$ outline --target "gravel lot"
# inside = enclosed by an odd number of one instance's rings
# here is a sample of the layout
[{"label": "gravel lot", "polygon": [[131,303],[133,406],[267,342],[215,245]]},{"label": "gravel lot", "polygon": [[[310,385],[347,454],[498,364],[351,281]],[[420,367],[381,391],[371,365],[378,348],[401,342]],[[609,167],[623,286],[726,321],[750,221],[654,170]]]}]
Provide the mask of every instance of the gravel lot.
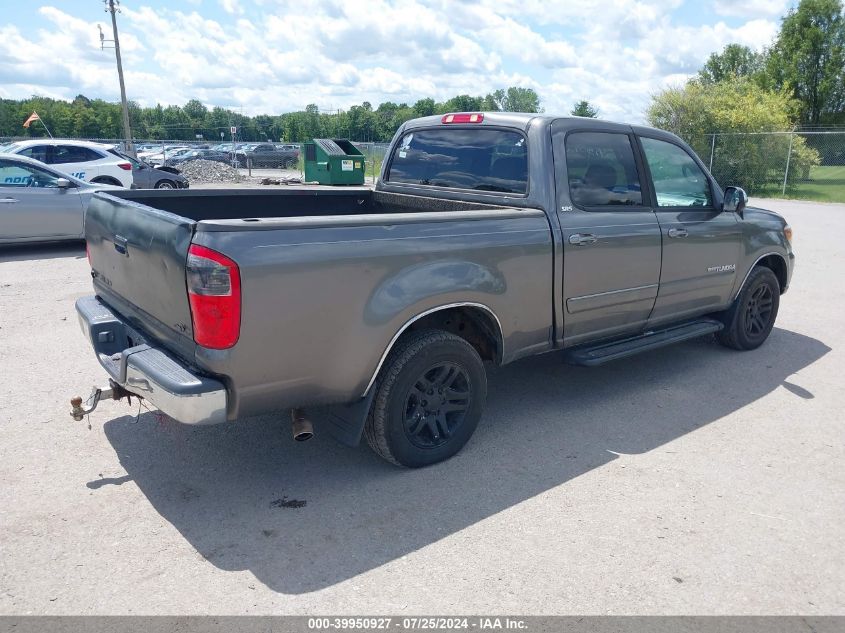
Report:
[{"label": "gravel lot", "polygon": [[[454,460],[419,472],[392,468],[365,448],[348,449],[319,434],[307,444],[293,443],[287,419],[262,418],[211,428],[188,428],[122,403],[106,402],[90,418],[92,427],[70,420],[68,400],[105,379],[76,325],[73,301],[91,290],[84,250],[77,246],[0,250],[0,425],[0,614],[305,614],[322,613],[717,614],[845,614],[845,355],[843,351],[845,205],[766,201],[762,205],[786,214],[795,231],[798,266],[770,341],[756,352],[736,353],[703,339],[594,369],[569,367],[555,353],[492,371],[487,413],[470,445]],[[284,499],[306,501],[304,508],[275,507]]]}]

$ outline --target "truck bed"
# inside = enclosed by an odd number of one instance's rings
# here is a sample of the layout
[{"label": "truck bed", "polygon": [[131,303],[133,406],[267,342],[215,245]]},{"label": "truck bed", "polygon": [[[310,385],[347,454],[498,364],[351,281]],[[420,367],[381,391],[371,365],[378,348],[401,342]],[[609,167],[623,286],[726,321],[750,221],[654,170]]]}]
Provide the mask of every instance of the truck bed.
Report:
[{"label": "truck bed", "polygon": [[309,217],[316,216],[360,215],[433,211],[450,211],[501,207],[461,201],[375,192],[368,188],[327,189],[311,187],[287,187],[283,189],[224,189],[202,190],[123,190],[109,191],[110,195],[131,203],[136,203],[171,213],[194,221]]},{"label": "truck bed", "polygon": [[[223,381],[230,392],[228,419],[287,406],[353,401],[364,393],[393,337],[414,316],[445,305],[478,306],[502,321],[492,326],[503,331],[502,359],[506,361],[550,346],[553,241],[548,220],[541,209],[498,206],[363,190],[302,190],[121,191],[95,195],[87,213],[86,234],[96,293],[106,306],[149,341],[203,374]],[[207,248],[231,258],[239,267],[242,301],[240,338],[231,349],[211,350],[196,345],[186,285],[186,260],[191,244]]]}]

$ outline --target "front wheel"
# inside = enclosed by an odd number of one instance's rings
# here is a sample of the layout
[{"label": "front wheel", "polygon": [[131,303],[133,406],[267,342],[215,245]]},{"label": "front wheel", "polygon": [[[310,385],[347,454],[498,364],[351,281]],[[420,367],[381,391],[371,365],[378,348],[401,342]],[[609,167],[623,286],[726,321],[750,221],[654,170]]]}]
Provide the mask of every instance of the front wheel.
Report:
[{"label": "front wheel", "polygon": [[414,468],[430,465],[452,457],[465,445],[473,433],[482,414],[487,388],[485,369],[477,351],[464,339],[444,331],[429,330],[410,335],[391,352],[375,385],[376,393],[371,411],[365,426],[365,434],[369,445],[378,455],[397,465]]},{"label": "front wheel", "polygon": [[161,180],[156,183],[155,188],[158,189],[176,189],[176,186],[174,182],[169,180]]},{"label": "front wheel", "polygon": [[752,270],[742,290],[733,305],[721,316],[726,328],[716,334],[717,339],[722,345],[739,350],[750,350],[759,347],[768,337],[774,325],[779,306],[780,286],[776,276],[770,269],[762,266]]}]

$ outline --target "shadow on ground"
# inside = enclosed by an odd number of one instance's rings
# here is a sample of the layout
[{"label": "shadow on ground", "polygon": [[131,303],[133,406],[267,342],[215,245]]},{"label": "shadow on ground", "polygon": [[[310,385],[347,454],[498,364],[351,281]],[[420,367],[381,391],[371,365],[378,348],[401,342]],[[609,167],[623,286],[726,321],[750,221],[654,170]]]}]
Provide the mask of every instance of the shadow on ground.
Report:
[{"label": "shadow on ground", "polygon": [[81,239],[77,241],[35,244],[20,244],[10,245],[4,244],[0,245],[0,263],[17,261],[46,260],[59,258],[74,257],[78,259],[85,258],[85,243]]},{"label": "shadow on ground", "polygon": [[[473,439],[459,456],[435,467],[414,471],[397,469],[378,459],[366,446],[350,450],[319,434],[307,444],[294,444],[286,418],[263,417],[223,426],[192,429],[147,412],[136,425],[130,414],[105,424],[105,431],[127,473],[151,503],[206,559],[222,570],[248,570],[273,590],[290,594],[313,591],[341,582],[426,546],[617,458],[613,453],[637,454],[649,451],[746,406],[784,384],[787,378],[821,358],[830,348],[815,339],[776,328],[767,344],[755,352],[736,353],[705,338],[594,369],[566,366],[559,354],[549,354],[491,371],[487,411]],[[812,393],[802,388],[793,401],[797,411]]]}]

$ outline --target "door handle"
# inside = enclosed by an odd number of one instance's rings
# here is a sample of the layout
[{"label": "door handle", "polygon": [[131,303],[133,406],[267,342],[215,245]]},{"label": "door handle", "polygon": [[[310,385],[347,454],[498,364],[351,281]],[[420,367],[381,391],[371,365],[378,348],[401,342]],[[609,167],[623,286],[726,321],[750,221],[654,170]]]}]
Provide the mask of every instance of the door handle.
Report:
[{"label": "door handle", "polygon": [[127,255],[128,240],[122,236],[116,235],[114,239],[114,247],[117,252],[123,255]]},{"label": "door handle", "polygon": [[667,233],[669,238],[683,238],[688,236],[687,230],[683,228],[670,228]]},{"label": "door handle", "polygon": [[0,198],[0,203],[9,203],[9,204],[18,202],[18,200],[13,198]]},{"label": "door handle", "polygon": [[579,246],[584,245],[592,244],[597,242],[598,238],[594,235],[590,234],[581,234],[577,233],[570,235],[568,240],[570,244]]}]

